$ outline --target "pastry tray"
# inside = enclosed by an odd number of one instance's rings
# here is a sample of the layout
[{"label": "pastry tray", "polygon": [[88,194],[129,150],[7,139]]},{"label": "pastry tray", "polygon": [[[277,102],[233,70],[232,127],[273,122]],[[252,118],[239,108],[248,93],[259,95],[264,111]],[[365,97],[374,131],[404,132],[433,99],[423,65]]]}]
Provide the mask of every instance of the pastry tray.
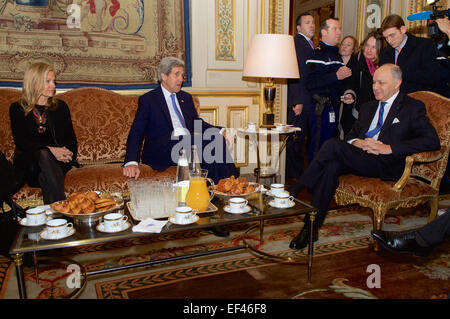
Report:
[{"label": "pastry tray", "polygon": [[[140,221],[142,219],[137,218],[136,214],[131,203],[131,201],[127,201],[126,204],[128,210],[132,218],[136,221]],[[203,211],[196,213],[199,214],[208,213],[217,211],[218,209],[214,204],[210,203],[207,209]],[[156,218],[149,216],[150,218],[159,219],[164,219],[169,217],[175,213],[176,212],[170,212],[172,213],[168,213],[165,215],[159,216]]]}]

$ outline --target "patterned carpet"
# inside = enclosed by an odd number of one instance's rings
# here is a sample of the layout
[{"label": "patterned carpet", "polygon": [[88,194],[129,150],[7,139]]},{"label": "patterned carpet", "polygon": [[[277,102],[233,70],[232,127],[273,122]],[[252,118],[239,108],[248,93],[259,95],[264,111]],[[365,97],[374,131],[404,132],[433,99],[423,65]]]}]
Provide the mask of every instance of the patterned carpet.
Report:
[{"label": "patterned carpet", "polygon": [[[335,292],[346,298],[358,297],[395,298],[439,298],[446,297],[449,290],[449,247],[445,246],[426,259],[409,256],[393,257],[382,251],[376,253],[372,251],[370,232],[372,225],[371,217],[366,210],[360,208],[349,210],[335,210],[328,213],[325,224],[320,230],[319,240],[315,246],[315,256],[313,268],[313,287],[306,283],[305,251],[293,251],[288,248],[289,241],[295,236],[302,225],[301,219],[295,217],[273,220],[266,224],[262,249],[275,255],[292,258],[304,264],[293,264],[275,263],[271,260],[259,258],[246,250],[173,262],[109,274],[90,277],[86,287],[78,297],[82,299],[147,298],[184,298],[188,295],[192,298],[227,298],[233,291],[236,298],[336,298]],[[48,253],[46,257],[69,257],[83,264],[88,271],[119,265],[124,265],[213,249],[229,247],[241,244],[247,225],[237,225],[230,228],[231,234],[227,239],[216,237],[207,231],[191,231],[177,234],[135,239],[100,245],[94,245]],[[71,292],[67,285],[68,274],[64,264],[42,264],[39,268],[39,284],[36,280],[33,267],[24,268],[28,298],[59,298]],[[402,274],[418,283],[423,281],[423,287],[432,284],[436,291],[422,288],[411,294],[389,292],[384,294],[368,291],[365,281],[369,274],[365,271],[370,262],[383,265],[383,275],[401,268],[404,259],[407,265]],[[390,230],[411,229],[426,223],[426,213],[419,210],[414,213],[403,212],[387,218],[384,229]],[[0,257],[0,298],[18,298],[14,268],[9,259]],[[261,244],[255,232],[248,240],[257,246]],[[400,283],[391,282],[394,286]]]}]

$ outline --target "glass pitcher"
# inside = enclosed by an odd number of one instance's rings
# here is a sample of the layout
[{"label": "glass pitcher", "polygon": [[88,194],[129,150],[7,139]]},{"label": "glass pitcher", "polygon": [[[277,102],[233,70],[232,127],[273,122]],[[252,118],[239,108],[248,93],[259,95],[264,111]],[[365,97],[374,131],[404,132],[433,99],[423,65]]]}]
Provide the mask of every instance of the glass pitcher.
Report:
[{"label": "glass pitcher", "polygon": [[[205,168],[197,171],[190,172],[190,178],[189,189],[186,196],[186,205],[200,212],[207,210],[208,206],[214,195],[214,184],[213,180],[207,177],[208,172]],[[207,185],[207,180],[211,185],[208,189]],[[211,191],[211,194],[208,192]]]}]

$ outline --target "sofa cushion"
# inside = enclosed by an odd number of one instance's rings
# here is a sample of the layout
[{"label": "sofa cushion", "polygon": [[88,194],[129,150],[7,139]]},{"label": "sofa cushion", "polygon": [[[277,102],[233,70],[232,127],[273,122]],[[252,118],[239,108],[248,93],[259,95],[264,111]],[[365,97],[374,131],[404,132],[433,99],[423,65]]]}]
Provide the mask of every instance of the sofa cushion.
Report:
[{"label": "sofa cushion", "polygon": [[135,115],[139,96],[135,95],[122,95],[105,89],[90,87],[79,88],[57,95],[57,98],[65,101],[69,107],[71,114],[74,130],[77,137],[78,145],[78,150],[77,159],[80,164],[98,164],[118,162],[122,162],[125,156],[126,150],[126,140]]},{"label": "sofa cushion", "polygon": [[[81,191],[98,190],[104,192],[124,192],[128,191],[127,180],[129,179],[123,175],[122,164],[104,164],[102,165],[88,165],[83,167],[71,169],[66,176],[65,190],[67,194],[77,191]],[[146,165],[141,165],[140,167],[141,173],[139,178],[152,178],[156,180],[164,178],[170,178],[175,181],[176,173],[176,167],[170,167],[164,171],[157,171]]]},{"label": "sofa cushion", "polygon": [[[78,191],[82,191],[97,190],[103,192],[128,192],[127,177],[123,176],[121,164],[103,164],[99,165],[86,165],[79,168],[73,168],[67,173],[65,181],[65,191],[66,195]],[[168,178],[174,181],[176,177],[176,166],[170,167],[164,171],[157,171],[146,165],[140,165],[141,174],[139,178],[152,178],[156,180],[160,180],[164,178]],[[40,188],[33,188],[26,185],[14,195],[13,199],[18,201],[31,200],[37,200],[42,198],[42,192]]]}]

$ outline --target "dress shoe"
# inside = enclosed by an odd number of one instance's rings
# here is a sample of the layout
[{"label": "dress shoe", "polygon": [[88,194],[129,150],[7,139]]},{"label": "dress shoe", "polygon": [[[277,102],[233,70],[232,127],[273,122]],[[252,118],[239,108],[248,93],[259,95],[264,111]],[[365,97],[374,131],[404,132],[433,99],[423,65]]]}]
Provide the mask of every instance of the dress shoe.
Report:
[{"label": "dress shoe", "polygon": [[220,237],[229,237],[230,234],[228,230],[223,226],[214,226],[216,227],[211,227],[211,229],[210,229],[215,236]]},{"label": "dress shoe", "polygon": [[415,230],[411,231],[399,232],[379,231],[373,230],[371,232],[373,238],[382,245],[382,246],[391,251],[401,253],[411,253],[415,255],[415,256],[424,257],[428,256],[432,249],[432,247],[426,247],[420,246],[417,242],[415,238],[416,232]]},{"label": "dress shoe", "polygon": [[[289,247],[292,249],[299,250],[304,248],[308,245],[309,241],[309,228],[306,226],[304,226],[300,233],[291,241]],[[313,235],[313,240],[315,243],[318,239],[318,231],[314,226]]]}]

